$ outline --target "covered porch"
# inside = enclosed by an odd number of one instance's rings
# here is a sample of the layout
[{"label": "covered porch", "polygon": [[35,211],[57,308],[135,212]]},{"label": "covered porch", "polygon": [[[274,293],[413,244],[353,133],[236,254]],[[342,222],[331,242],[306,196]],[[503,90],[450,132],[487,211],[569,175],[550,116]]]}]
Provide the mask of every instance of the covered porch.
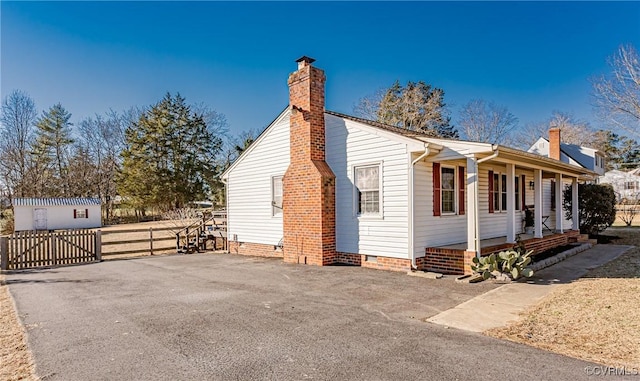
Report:
[{"label": "covered porch", "polygon": [[[467,274],[471,272],[470,266],[472,258],[477,254],[474,252],[467,250],[467,242],[433,247],[425,248],[425,255],[422,259],[420,267],[434,271],[450,274]],[[532,234],[520,234],[519,239],[525,246],[527,250],[533,250],[534,254],[556,247],[566,245],[572,243],[584,241],[586,238],[582,236],[578,230],[568,230],[560,233],[545,231],[542,237],[536,237]],[[480,255],[483,256],[513,248],[515,243],[508,242],[507,237],[504,236],[480,240]]]},{"label": "covered porch", "polygon": [[[513,248],[519,238],[527,250],[538,252],[577,241],[580,237],[579,222],[578,182],[590,179],[592,174],[584,168],[527,152],[488,144],[466,142],[458,148],[455,143],[449,143],[446,148],[430,159],[440,167],[457,165],[460,182],[454,188],[459,198],[459,205],[464,208],[457,215],[465,218],[457,221],[465,223],[464,230],[466,241],[460,234],[455,237],[458,241],[425,246],[425,257],[417,259],[417,266],[422,269],[452,274],[470,274],[473,258]],[[570,213],[565,214],[563,199],[565,188],[569,188],[572,207]],[[530,227],[525,233],[525,215],[530,211],[534,220],[526,221]]]}]

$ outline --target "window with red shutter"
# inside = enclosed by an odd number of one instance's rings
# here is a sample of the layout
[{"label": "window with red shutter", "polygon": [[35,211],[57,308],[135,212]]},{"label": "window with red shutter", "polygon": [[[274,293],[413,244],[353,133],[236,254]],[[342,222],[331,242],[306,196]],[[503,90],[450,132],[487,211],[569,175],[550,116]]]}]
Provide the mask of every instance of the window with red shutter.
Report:
[{"label": "window with red shutter", "polygon": [[458,170],[458,179],[459,197],[458,201],[459,209],[458,208],[460,216],[465,214],[465,188],[466,186],[465,167],[459,167]]}]

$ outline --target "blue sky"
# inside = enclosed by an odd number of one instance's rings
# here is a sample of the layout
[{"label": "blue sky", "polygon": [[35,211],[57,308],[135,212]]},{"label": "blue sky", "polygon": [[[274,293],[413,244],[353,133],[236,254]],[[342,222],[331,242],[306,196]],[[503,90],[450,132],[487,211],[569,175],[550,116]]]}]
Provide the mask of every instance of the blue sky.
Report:
[{"label": "blue sky", "polygon": [[312,56],[327,75],[327,109],[350,114],[357,100],[397,81],[422,80],[445,90],[445,101],[451,106],[454,123],[457,108],[472,99],[480,98],[507,106],[524,124],[547,119],[555,109],[600,125],[592,114],[589,78],[607,72],[607,58],[622,44],[630,43],[640,49],[640,2],[404,2],[229,2],[1,2],[1,97],[17,88],[31,95],[40,111],[60,101],[73,115],[73,123],[97,113],[156,103],[167,91],[181,93],[191,103],[204,103],[226,115],[232,132],[263,128],[288,104],[287,75],[296,68],[295,59],[303,55]]}]

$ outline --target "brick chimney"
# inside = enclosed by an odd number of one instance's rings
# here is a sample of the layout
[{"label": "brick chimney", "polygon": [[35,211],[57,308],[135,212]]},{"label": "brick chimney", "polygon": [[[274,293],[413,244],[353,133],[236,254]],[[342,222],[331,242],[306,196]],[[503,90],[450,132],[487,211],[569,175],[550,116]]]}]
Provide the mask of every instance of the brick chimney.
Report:
[{"label": "brick chimney", "polygon": [[283,178],[283,202],[284,262],[318,265],[326,265],[334,263],[336,258],[335,233],[335,175],[325,161],[325,139],[324,102],[325,76],[323,71],[312,66],[314,59],[304,56],[297,60],[299,69],[291,74],[288,79],[290,99],[290,164]]},{"label": "brick chimney", "polygon": [[549,128],[549,157],[553,159],[560,160],[561,154],[560,156],[560,151],[561,135],[560,128]]}]

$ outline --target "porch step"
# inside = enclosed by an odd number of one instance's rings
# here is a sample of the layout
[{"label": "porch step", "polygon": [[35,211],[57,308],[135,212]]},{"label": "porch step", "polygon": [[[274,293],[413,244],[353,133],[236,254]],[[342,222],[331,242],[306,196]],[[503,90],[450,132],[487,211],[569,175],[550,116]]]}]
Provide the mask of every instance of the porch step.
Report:
[{"label": "porch step", "polygon": [[588,234],[579,234],[581,235],[569,237],[569,243],[582,243],[591,242],[591,241]]}]

